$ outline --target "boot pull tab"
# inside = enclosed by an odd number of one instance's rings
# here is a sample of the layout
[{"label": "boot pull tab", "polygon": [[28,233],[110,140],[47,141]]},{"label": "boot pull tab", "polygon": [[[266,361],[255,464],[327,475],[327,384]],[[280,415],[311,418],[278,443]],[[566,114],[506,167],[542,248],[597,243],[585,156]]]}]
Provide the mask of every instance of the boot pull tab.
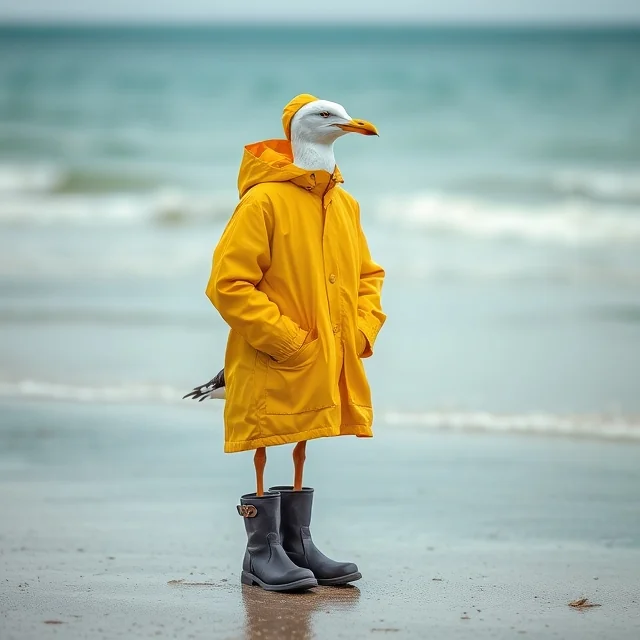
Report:
[{"label": "boot pull tab", "polygon": [[251,518],[256,517],[257,513],[257,508],[253,505],[237,505],[237,510],[239,515],[245,518]]}]

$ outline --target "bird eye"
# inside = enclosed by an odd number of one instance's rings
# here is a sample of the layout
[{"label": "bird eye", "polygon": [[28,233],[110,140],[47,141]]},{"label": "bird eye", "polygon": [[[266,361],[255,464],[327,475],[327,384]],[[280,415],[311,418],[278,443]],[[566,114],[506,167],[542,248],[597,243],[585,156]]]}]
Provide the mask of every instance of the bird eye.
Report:
[{"label": "bird eye", "polygon": [[324,112],[320,112],[319,115],[324,118],[328,118],[330,115],[331,114],[327,111],[322,111]]}]

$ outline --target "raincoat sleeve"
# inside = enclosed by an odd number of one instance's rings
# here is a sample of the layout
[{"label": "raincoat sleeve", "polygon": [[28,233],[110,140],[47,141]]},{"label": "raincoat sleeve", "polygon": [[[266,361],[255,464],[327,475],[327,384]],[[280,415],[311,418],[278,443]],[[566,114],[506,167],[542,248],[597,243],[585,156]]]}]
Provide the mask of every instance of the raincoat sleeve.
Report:
[{"label": "raincoat sleeve", "polygon": [[206,291],[207,295],[224,320],[254,348],[267,354],[278,361],[284,361],[301,347],[308,334],[291,319],[281,313],[277,305],[256,287],[271,264],[271,255],[268,224],[268,213],[259,202],[248,197],[239,203],[214,252],[212,270]]},{"label": "raincoat sleeve", "polygon": [[381,292],[385,273],[381,266],[374,262],[369,251],[368,244],[360,223],[360,218],[358,214],[358,222],[359,244],[361,262],[358,298],[358,328],[364,336],[366,343],[360,355],[363,358],[370,357],[373,353],[373,348],[376,338],[386,319],[381,306]]}]

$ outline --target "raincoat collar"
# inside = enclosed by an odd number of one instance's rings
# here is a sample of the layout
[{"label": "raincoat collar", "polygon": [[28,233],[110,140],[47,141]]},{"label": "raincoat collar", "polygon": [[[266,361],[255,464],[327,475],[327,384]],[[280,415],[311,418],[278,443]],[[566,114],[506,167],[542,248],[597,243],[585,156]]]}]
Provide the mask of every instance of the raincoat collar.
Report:
[{"label": "raincoat collar", "polygon": [[332,175],[323,170],[308,171],[300,168],[293,164],[293,155],[290,142],[286,140],[267,140],[250,144],[245,147],[238,178],[238,186],[240,197],[257,184],[268,182],[291,182],[297,186],[317,195],[321,196],[330,190],[338,183],[344,182],[337,165]]}]

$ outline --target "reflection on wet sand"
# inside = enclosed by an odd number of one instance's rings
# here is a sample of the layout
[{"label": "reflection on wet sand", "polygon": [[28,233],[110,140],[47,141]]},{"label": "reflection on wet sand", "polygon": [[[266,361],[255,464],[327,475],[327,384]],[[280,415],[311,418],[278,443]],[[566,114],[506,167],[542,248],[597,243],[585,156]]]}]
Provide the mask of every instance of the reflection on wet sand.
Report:
[{"label": "reflection on wet sand", "polygon": [[312,614],[320,610],[331,611],[345,611],[356,607],[360,596],[359,588],[349,585],[342,587],[321,587],[302,593],[281,593],[267,592],[254,586],[246,586],[242,586],[242,599],[245,611],[245,640],[309,640],[316,635],[312,626]]}]

